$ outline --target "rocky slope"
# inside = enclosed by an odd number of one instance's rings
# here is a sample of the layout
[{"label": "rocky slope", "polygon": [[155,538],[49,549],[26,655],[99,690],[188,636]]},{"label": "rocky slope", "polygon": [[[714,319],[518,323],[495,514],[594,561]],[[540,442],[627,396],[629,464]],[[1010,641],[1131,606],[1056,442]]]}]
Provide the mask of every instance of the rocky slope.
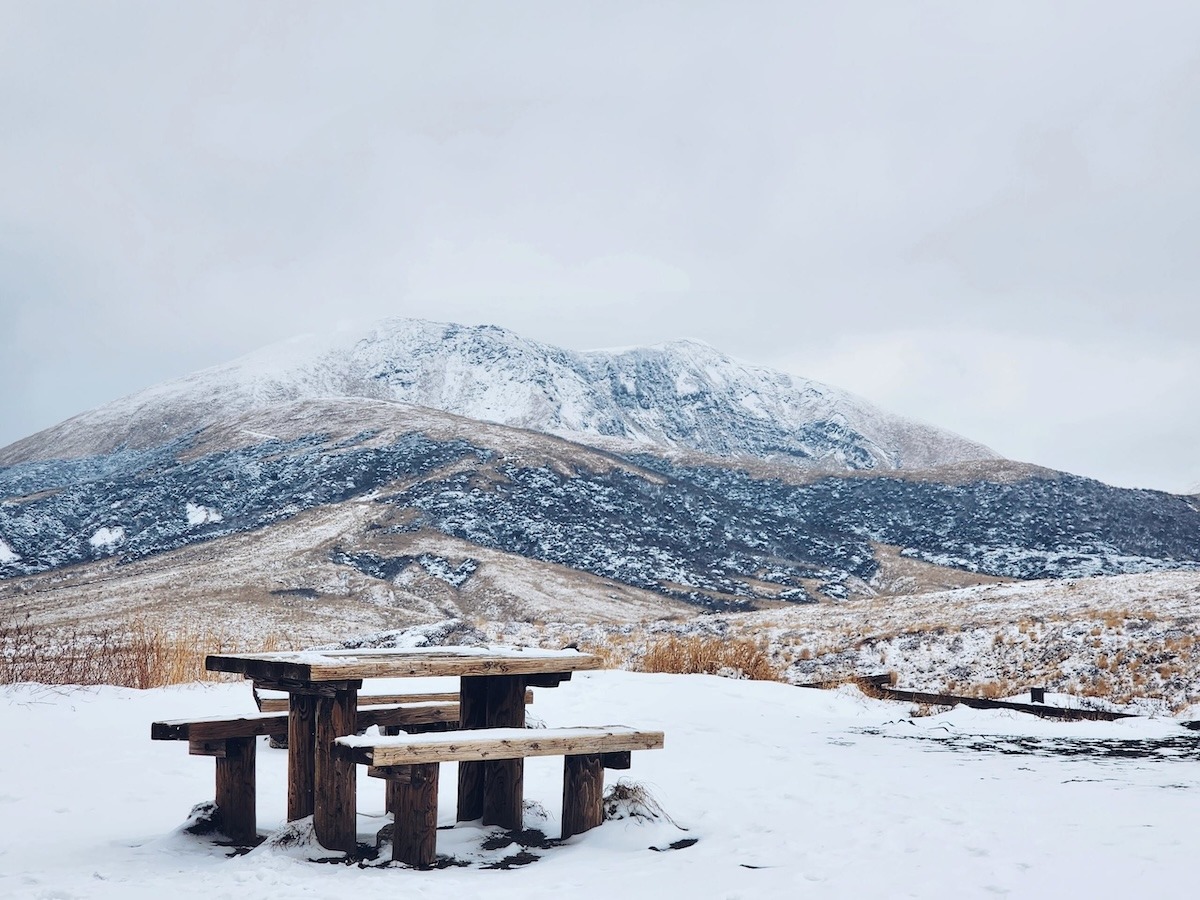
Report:
[{"label": "rocky slope", "polygon": [[[57,585],[103,582],[108,595],[128,598],[160,559],[178,562],[176,580],[235,593],[242,602],[318,604],[356,598],[388,611],[387,624],[487,609],[539,617],[552,612],[524,580],[498,574],[522,563],[551,583],[575,576],[587,589],[562,591],[563,615],[620,618],[620,610],[738,610],[1021,579],[1074,577],[1200,567],[1200,501],[1156,492],[1126,490],[1001,459],[964,439],[887,415],[836,389],[739,364],[693,342],[612,353],[573,353],[535,344],[503,330],[392,320],[364,334],[289,343],[110,404],[0,451],[0,599],[20,595],[49,603]],[[241,559],[242,580],[226,578],[233,559]],[[273,561],[255,572],[255,553]]]},{"label": "rocky slope", "polygon": [[[309,511],[354,507],[360,514],[320,544],[322,576],[314,582],[282,573],[276,587],[316,599],[344,578],[365,579],[392,597],[415,577],[432,578],[460,593],[481,576],[484,550],[588,574],[617,585],[708,609],[732,609],[869,594],[883,590],[887,567],[906,562],[959,573],[959,580],[1079,576],[1193,567],[1200,561],[1200,510],[1194,500],[1154,492],[1123,490],[1061,473],[1000,469],[1007,477],[982,478],[974,467],[957,471],[956,482],[878,472],[789,480],[725,466],[681,464],[650,453],[620,455],[546,436],[384,402],[330,400],[282,405],[265,414],[249,414],[153,448],[78,459],[27,463],[0,469],[0,580],[106,561],[123,565],[215,539],[276,528]],[[453,556],[412,549],[412,539],[438,534],[460,548]],[[309,558],[313,547],[296,547]]]}]

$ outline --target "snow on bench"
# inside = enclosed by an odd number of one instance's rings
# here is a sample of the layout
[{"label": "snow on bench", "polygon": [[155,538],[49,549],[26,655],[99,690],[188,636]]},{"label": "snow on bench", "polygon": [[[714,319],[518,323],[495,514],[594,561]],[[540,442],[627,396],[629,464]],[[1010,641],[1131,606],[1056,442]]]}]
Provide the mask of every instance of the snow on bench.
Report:
[{"label": "snow on bench", "polygon": [[[256,738],[266,735],[286,734],[288,729],[288,713],[259,713],[230,717],[206,717],[152,722],[151,739],[187,741],[190,755],[212,756],[216,759],[215,802],[220,814],[220,830],[232,841],[243,844],[254,843],[257,837],[256,804]],[[423,730],[458,726],[460,714],[458,702],[426,702],[417,704],[368,707],[357,712],[357,727],[364,730],[373,725],[381,728]]]},{"label": "snow on bench", "polygon": [[[334,753],[369,767],[368,774],[389,781],[389,806],[395,817],[393,832],[393,859],[418,867],[432,866],[436,856],[438,766],[443,762],[495,761],[562,755],[564,759],[562,839],[598,826],[603,821],[603,769],[628,769],[632,750],[662,749],[664,732],[638,730],[624,726],[616,726],[543,729],[495,728],[394,736],[348,736],[335,740]],[[503,789],[514,792],[514,803],[521,804],[521,783],[503,784]]]}]

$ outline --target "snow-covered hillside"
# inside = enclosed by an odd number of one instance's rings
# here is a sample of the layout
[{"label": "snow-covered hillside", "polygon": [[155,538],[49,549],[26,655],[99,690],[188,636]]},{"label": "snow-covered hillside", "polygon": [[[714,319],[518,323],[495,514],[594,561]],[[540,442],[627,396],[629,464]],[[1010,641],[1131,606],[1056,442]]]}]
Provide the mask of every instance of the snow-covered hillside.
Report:
[{"label": "snow-covered hillside", "polygon": [[545,432],[609,447],[693,451],[717,456],[779,459],[843,470],[919,468],[996,457],[991,450],[953,434],[886,413],[835,387],[734,361],[706,344],[690,341],[611,352],[574,352],[538,343],[494,326],[468,327],[394,317],[364,330],[298,338],[260,350],[241,359],[147,389],[76,417],[0,451],[0,466],[40,459],[102,455],[119,448],[145,449],[244,413],[298,400],[355,397],[415,404],[478,420]]},{"label": "snow-covered hillside", "polygon": [[275,527],[301,513],[347,505],[346,530],[295,552],[319,551],[325,576],[280,572],[278,587],[318,592],[360,572],[387,592],[427,549],[414,553],[410,537],[431,531],[470,545],[454,566],[467,565],[456,588],[469,592],[485,573],[477,547],[564,567],[713,609],[876,593],[884,544],[906,562],[998,578],[1069,577],[1194,567],[1200,562],[1200,512],[1183,497],[1114,488],[1064,474],[949,484],[893,472],[803,479],[794,484],[723,466],[673,465],[656,454],[617,456],[547,435],[454,417],[384,401],[346,400],[285,403],[277,412],[302,427],[281,436],[277,416],[247,415],[153,449],[0,468],[0,538],[8,549],[0,563],[0,580],[104,560],[124,564],[206,541]]}]

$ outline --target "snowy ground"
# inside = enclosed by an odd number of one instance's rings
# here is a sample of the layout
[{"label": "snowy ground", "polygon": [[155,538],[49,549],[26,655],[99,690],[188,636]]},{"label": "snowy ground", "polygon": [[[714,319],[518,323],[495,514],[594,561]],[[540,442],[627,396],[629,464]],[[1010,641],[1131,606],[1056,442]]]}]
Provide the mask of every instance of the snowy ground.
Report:
[{"label": "snowy ground", "polygon": [[[512,897],[884,897],[959,898],[1008,894],[1024,898],[1186,895],[1196,878],[1194,835],[1200,827],[1200,736],[1165,718],[1102,723],[1052,723],[1017,714],[964,710],[911,720],[906,705],[866,699],[850,688],[829,692],[703,676],[650,675],[615,672],[579,673],[557,690],[538,690],[531,712],[550,725],[623,723],[666,730],[666,749],[634,754],[633,770],[618,774],[644,784],[674,822],[619,820],[545,850],[529,865],[501,872],[483,866],[520,848],[480,849],[488,830],[469,825],[439,832],[439,847],[471,865],[424,872],[394,867],[324,865],[308,859],[330,855],[310,844],[283,850],[268,843],[243,857],[179,829],[192,805],[212,797],[213,763],[176,743],[149,741],[152,719],[250,711],[249,691],[243,683],[139,691],[111,688],[6,687],[0,695],[0,896],[19,898],[129,898]],[[539,758],[526,763],[526,798],[544,807],[530,810],[525,824],[558,834],[562,763]],[[259,828],[266,834],[283,826],[285,752],[259,751]],[[360,840],[367,841],[383,824],[381,782],[360,776]],[[443,767],[441,824],[453,824],[453,766]],[[652,851],[692,838],[691,847]]]}]

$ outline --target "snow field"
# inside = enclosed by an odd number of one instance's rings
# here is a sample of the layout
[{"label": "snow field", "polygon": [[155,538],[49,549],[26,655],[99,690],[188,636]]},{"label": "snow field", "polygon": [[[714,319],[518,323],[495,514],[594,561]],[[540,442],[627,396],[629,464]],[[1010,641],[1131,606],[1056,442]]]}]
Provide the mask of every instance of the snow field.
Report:
[{"label": "snow field", "polygon": [[[635,753],[631,771],[606,773],[643,784],[674,822],[611,821],[558,847],[532,851],[542,858],[510,872],[471,866],[431,871],[316,864],[307,858],[329,855],[313,845],[282,849],[266,845],[235,859],[210,841],[178,831],[192,805],[213,797],[213,763],[175,742],[150,742],[149,723],[156,719],[250,711],[252,705],[246,685],[196,685],[140,692],[125,689],[12,686],[0,690],[0,896],[19,898],[298,897],[692,897],[700,898],[1074,896],[1100,898],[1187,891],[1196,871],[1190,839],[1200,824],[1200,767],[1187,755],[1121,759],[1058,755],[1052,748],[1131,739],[1154,743],[1189,733],[1165,718],[1108,723],[1054,723],[1010,713],[961,710],[909,720],[906,705],[869,700],[851,688],[828,692],[706,676],[648,675],[611,671],[579,674],[556,690],[538,690],[531,714],[550,725],[624,724],[665,730],[666,749]],[[526,824],[557,835],[562,761],[536,758],[526,764],[526,797],[546,810],[528,814]],[[259,746],[259,829],[266,834],[283,827],[285,753],[266,748]],[[439,832],[439,850],[469,861],[500,858],[516,847],[489,855],[479,849],[485,830],[469,825]],[[359,770],[360,841],[382,828],[382,784]],[[961,749],[964,738],[1034,741],[1047,752],[1025,753]],[[453,765],[444,765],[439,822],[454,823]],[[690,848],[652,852],[684,837],[698,840]]]}]

